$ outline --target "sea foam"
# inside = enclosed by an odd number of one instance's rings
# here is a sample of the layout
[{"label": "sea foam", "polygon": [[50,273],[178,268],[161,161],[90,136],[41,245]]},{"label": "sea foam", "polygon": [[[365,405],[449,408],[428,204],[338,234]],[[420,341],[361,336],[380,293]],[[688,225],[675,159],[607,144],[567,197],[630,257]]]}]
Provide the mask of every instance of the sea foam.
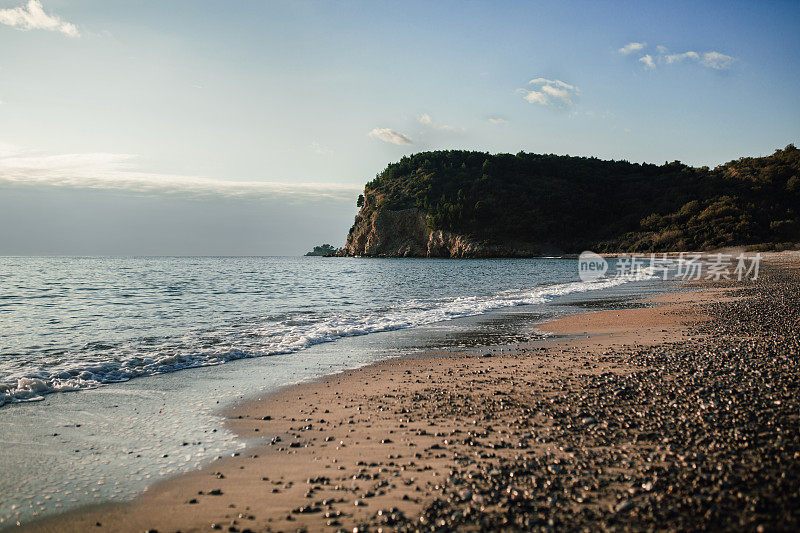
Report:
[{"label": "sea foam", "polygon": [[308,313],[304,315],[272,316],[245,327],[211,329],[183,334],[178,341],[160,342],[152,339],[116,352],[106,352],[92,357],[66,358],[58,365],[23,368],[4,377],[0,383],[0,404],[41,400],[48,393],[74,391],[132,379],[195,367],[217,365],[238,359],[295,353],[320,343],[332,342],[342,338],[414,327],[481,314],[504,308],[545,303],[559,296],[607,288],[650,277],[646,272],[630,276],[609,278],[585,282],[579,281],[541,286],[526,290],[509,290],[486,296],[469,296],[433,299],[413,299],[367,312]]}]

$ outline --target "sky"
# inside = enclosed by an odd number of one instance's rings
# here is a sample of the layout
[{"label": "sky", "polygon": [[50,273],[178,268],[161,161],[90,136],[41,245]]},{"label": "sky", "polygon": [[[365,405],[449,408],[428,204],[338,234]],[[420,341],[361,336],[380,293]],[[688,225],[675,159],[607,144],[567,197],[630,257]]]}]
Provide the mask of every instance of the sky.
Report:
[{"label": "sky", "polygon": [[800,140],[800,2],[447,2],[226,1],[0,0],[0,254],[135,255],[298,255],[323,242],[342,246],[357,209],[354,202],[365,184],[390,163],[410,153],[439,149],[569,154],[652,163],[679,160],[688,164],[713,166],[743,156],[764,155]]}]

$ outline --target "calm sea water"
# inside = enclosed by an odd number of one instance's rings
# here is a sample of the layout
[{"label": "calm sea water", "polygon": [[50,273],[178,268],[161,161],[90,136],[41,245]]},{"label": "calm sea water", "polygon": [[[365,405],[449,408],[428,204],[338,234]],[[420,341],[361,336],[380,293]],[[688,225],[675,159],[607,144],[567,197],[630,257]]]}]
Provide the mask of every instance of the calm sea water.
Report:
[{"label": "calm sea water", "polygon": [[159,374],[194,367],[221,364],[232,360],[295,353],[314,345],[347,337],[424,325],[513,306],[543,303],[556,296],[613,286],[625,280],[611,280],[583,283],[578,280],[575,261],[547,259],[511,260],[387,260],[339,258],[201,257],[160,258],[146,257],[2,257],[0,267],[0,404],[40,400],[47,393],[92,388],[141,376]]}]

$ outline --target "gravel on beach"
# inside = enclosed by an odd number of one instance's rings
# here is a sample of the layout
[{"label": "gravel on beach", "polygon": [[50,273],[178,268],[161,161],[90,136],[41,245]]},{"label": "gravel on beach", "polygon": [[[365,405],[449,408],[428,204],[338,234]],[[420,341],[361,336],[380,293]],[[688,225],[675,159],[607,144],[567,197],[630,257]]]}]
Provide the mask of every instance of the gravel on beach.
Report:
[{"label": "gravel on beach", "polygon": [[[721,530],[794,531],[800,529],[800,316],[798,271],[778,267],[768,270],[755,284],[729,286],[738,299],[714,303],[705,311],[709,319],[693,325],[686,340],[646,347],[609,350],[602,357],[621,360],[639,368],[628,374],[607,373],[581,378],[582,383],[561,381],[562,391],[532,399],[512,392],[492,400],[465,393],[456,398],[431,395],[416,406],[429,412],[470,411],[479,429],[456,440],[471,449],[499,419],[510,421],[509,444],[519,452],[498,458],[481,446],[474,452],[454,451],[456,463],[436,500],[425,507],[420,517],[391,521],[385,513],[362,525],[363,530],[390,523],[398,530],[434,531],[459,529],[496,530]],[[556,443],[556,452],[543,455],[526,451],[534,441]],[[541,419],[550,421],[543,433]]]}]

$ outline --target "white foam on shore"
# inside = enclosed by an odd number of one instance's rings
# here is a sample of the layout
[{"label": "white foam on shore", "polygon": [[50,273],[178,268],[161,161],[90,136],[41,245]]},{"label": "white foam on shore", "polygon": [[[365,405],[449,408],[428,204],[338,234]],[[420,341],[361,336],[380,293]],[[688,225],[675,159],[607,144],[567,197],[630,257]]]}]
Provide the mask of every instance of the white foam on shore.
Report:
[{"label": "white foam on shore", "polygon": [[573,282],[537,287],[533,289],[505,291],[494,295],[432,300],[410,300],[383,310],[370,313],[336,314],[325,316],[289,317],[277,322],[271,321],[243,329],[203,332],[204,336],[222,337],[230,342],[222,346],[206,347],[200,335],[185,335],[178,345],[135,347],[131,350],[93,361],[79,360],[67,362],[54,367],[20,370],[21,374],[6,376],[0,384],[0,404],[41,400],[45,394],[93,388],[105,384],[195,367],[216,365],[237,359],[294,353],[317,344],[335,341],[341,338],[414,327],[481,314],[508,307],[541,304],[560,296],[609,288],[626,283],[650,278],[649,274],[640,274],[582,282]]}]

